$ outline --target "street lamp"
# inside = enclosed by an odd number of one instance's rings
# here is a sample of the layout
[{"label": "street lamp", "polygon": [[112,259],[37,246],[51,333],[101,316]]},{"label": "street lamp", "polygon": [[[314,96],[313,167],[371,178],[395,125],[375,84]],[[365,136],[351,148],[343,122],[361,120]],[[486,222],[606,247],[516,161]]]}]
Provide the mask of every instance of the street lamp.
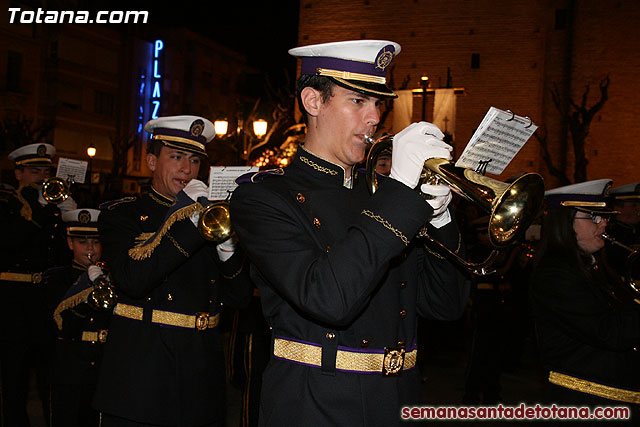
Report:
[{"label": "street lamp", "polygon": [[253,122],[253,129],[254,133],[258,138],[262,138],[267,132],[267,127],[268,125],[266,121],[262,119],[260,119]]},{"label": "street lamp", "polygon": [[217,120],[214,122],[214,126],[215,134],[219,137],[221,137],[227,134],[228,128],[228,121],[225,119],[219,119],[221,120]]},{"label": "street lamp", "polygon": [[92,191],[92,160],[95,155],[96,155],[97,149],[91,144],[87,149],[87,154],[89,157],[89,192],[91,195]]}]

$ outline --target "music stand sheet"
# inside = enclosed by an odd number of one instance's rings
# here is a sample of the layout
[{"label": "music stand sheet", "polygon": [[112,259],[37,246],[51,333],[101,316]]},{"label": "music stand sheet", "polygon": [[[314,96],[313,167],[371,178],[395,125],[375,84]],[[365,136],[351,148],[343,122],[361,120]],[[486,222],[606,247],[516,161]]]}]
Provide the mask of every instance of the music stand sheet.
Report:
[{"label": "music stand sheet", "polygon": [[259,168],[256,166],[213,166],[210,168],[209,183],[209,200],[226,200],[238,185],[234,182],[238,177],[246,173],[253,172],[253,173],[258,172]]},{"label": "music stand sheet", "polygon": [[519,116],[510,112],[491,107],[478,127],[456,163],[457,166],[471,169],[481,173],[501,174],[507,166],[535,131],[538,127],[527,117]]},{"label": "music stand sheet", "polygon": [[87,170],[88,162],[84,161],[66,158],[58,158],[58,165],[57,169],[56,176],[57,177],[68,180],[74,183],[84,184]]}]

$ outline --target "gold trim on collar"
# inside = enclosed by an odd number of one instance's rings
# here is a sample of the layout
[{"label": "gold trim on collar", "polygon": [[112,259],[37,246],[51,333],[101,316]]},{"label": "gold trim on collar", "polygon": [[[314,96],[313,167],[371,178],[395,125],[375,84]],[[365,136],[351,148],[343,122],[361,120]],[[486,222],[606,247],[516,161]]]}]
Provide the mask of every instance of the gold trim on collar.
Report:
[{"label": "gold trim on collar", "polygon": [[316,71],[318,75],[330,77],[350,80],[354,80],[373,83],[382,84],[386,84],[386,78],[384,77],[373,76],[365,74],[349,72],[347,71],[341,71],[329,69],[318,68]]},{"label": "gold trim on collar", "polygon": [[338,171],[325,167],[319,165],[311,160],[310,160],[303,156],[300,156],[301,161],[304,163],[320,172],[328,174],[334,176],[338,174]]},{"label": "gold trim on collar", "polygon": [[[342,170],[343,174],[343,186],[345,186],[347,178],[345,168],[318,155],[312,152],[303,146],[299,147],[304,151],[305,151],[311,155],[320,159]],[[351,178],[354,174],[355,165],[351,167]],[[306,163],[302,158],[302,154],[300,157],[302,161]],[[329,173],[332,175],[336,175],[336,173]],[[322,166],[317,165],[318,167],[323,168]],[[310,166],[315,167],[307,163]],[[336,172],[335,170],[331,172]],[[332,170],[327,168],[325,169]]]},{"label": "gold trim on collar", "polygon": [[196,141],[189,139],[180,137],[164,135],[153,135],[152,139],[156,139],[168,141],[179,142],[194,146],[199,149],[203,151],[205,150],[205,145]]},{"label": "gold trim on collar", "polygon": [[165,196],[160,193],[152,187],[150,192],[149,193],[150,198],[161,205],[171,207],[173,204],[173,200],[172,200]]}]

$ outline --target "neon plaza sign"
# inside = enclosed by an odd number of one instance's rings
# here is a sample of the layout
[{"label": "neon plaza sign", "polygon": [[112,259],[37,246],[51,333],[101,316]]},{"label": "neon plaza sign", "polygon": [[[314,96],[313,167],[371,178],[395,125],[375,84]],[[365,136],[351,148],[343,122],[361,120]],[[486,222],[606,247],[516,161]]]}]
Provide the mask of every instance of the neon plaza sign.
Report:
[{"label": "neon plaza sign", "polygon": [[154,44],[153,65],[153,73],[152,77],[153,89],[151,98],[152,110],[151,118],[154,119],[158,118],[158,113],[160,110],[161,100],[161,82],[162,76],[159,71],[159,60],[160,54],[164,47],[164,44],[162,40],[156,40]]}]

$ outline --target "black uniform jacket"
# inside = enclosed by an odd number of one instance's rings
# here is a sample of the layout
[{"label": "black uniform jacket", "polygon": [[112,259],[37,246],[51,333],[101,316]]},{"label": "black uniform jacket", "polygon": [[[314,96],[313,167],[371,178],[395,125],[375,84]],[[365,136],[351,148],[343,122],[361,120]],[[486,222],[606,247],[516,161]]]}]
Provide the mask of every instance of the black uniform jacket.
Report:
[{"label": "black uniform jacket", "polygon": [[[214,244],[206,243],[188,217],[193,213],[187,208],[179,209],[167,217],[172,201],[152,191],[140,200],[115,202],[103,210],[99,219],[99,228],[103,246],[103,256],[118,291],[119,302],[144,308],[142,321],[114,315],[110,327],[100,374],[94,405],[100,411],[140,422],[155,424],[188,426],[205,424],[224,417],[224,361],[218,328],[209,328],[203,331],[151,323],[152,309],[192,315],[203,312],[218,314],[221,302],[221,287],[248,297],[250,285],[241,268],[241,256],[238,252],[224,263],[220,263]],[[181,192],[179,198],[187,197]]]},{"label": "black uniform jacket", "polygon": [[[640,345],[640,312],[636,304],[619,302],[606,292],[606,284],[600,283],[601,277],[596,269],[585,274],[562,254],[549,254],[541,260],[532,277],[532,307],[535,317],[542,361],[546,369],[606,385],[634,390],[640,389],[640,355],[637,349]],[[563,388],[554,392],[554,399],[568,403],[581,402],[587,403],[595,401],[587,395]]]},{"label": "black uniform jacket", "polygon": [[32,187],[24,187],[16,192],[8,192],[3,190],[0,194],[0,266],[1,273],[19,273],[33,277],[32,282],[0,280],[0,339],[6,340],[43,342],[51,337],[49,325],[51,320],[50,313],[46,308],[50,305],[46,298],[45,283],[43,273],[50,268],[69,264],[70,252],[67,247],[59,210],[55,205],[41,206],[38,202],[38,190]]},{"label": "black uniform jacket", "polygon": [[86,268],[74,262],[72,268],[76,273],[74,281],[67,282],[67,288],[62,296],[58,300],[58,304],[53,313],[53,321],[55,322],[57,335],[56,350],[52,370],[52,384],[97,384],[98,371],[103,353],[103,347],[107,337],[109,325],[112,315],[111,310],[94,309],[87,302],[87,298],[93,289],[93,285],[89,279]]},{"label": "black uniform jacket", "polygon": [[[344,169],[299,148],[295,158],[282,175],[262,179],[264,172],[253,177],[252,183],[240,184],[232,196],[231,213],[233,225],[252,262],[252,278],[260,290],[264,314],[275,336],[322,345],[322,368],[305,366],[272,357],[264,374],[260,420],[262,425],[388,425],[400,422],[400,404],[415,401],[419,395],[418,369],[404,371],[400,377],[384,377],[379,373],[360,374],[335,370],[336,348],[347,347],[365,352],[404,345],[408,352],[416,346],[416,315],[440,319],[454,319],[460,316],[467,302],[468,286],[461,275],[448,261],[430,256],[423,246],[411,240],[419,228],[429,220],[432,209],[418,194],[397,181],[381,176],[379,188],[373,196],[369,195],[363,173],[356,177],[353,189],[344,187]],[[434,236],[454,250],[462,244],[456,226],[453,222],[438,230],[432,230]]]}]

